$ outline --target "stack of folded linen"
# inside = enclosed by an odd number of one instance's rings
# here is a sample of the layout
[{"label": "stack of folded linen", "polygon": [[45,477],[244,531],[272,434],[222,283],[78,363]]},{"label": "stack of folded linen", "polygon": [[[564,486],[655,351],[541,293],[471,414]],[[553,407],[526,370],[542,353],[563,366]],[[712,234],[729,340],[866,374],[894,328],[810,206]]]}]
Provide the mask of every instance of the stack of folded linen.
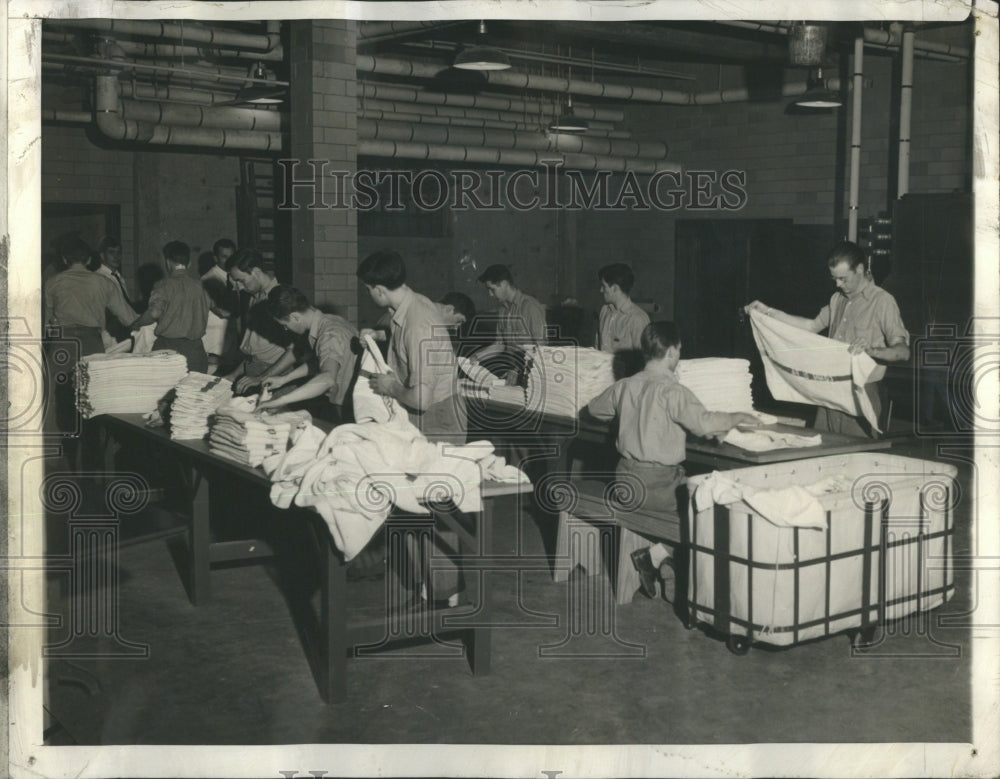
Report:
[{"label": "stack of folded linen", "polygon": [[293,430],[297,427],[311,425],[311,416],[306,411],[272,414],[261,411],[254,411],[256,404],[254,397],[232,399],[218,408],[210,421],[208,444],[212,452],[252,467],[258,466],[268,457],[286,452]]},{"label": "stack of folded linen", "polygon": [[144,354],[95,354],[83,357],[76,366],[76,406],[85,419],[105,413],[147,413],[155,410],[159,401],[188,374],[186,359],[174,351],[163,350]]},{"label": "stack of folded linen", "polygon": [[195,440],[204,438],[209,432],[209,419],[219,406],[232,398],[232,383],[224,378],[196,372],[192,372],[175,387],[175,396],[170,408],[170,434],[172,439]]},{"label": "stack of folded linen", "polygon": [[527,352],[532,362],[528,375],[527,398],[526,405],[531,409],[562,416],[575,417],[587,403],[614,383],[613,361],[614,355],[593,349],[568,346],[534,346]]},{"label": "stack of folded linen", "polygon": [[699,358],[679,361],[676,371],[677,379],[694,394],[708,410],[730,412],[753,412],[750,366],[749,361],[742,359],[720,358]]},{"label": "stack of folded linen", "polygon": [[481,365],[472,363],[468,358],[461,356],[457,358],[458,365],[472,383],[481,387],[491,388],[505,385],[505,380],[491,372]]}]

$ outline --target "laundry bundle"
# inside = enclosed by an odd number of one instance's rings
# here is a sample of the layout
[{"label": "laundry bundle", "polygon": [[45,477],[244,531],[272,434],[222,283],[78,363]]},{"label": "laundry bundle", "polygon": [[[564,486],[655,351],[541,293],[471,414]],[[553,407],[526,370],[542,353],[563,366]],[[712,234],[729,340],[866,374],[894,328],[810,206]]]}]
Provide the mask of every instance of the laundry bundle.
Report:
[{"label": "laundry bundle", "polygon": [[145,354],[94,354],[83,357],[77,365],[75,377],[77,409],[85,419],[107,413],[147,413],[156,409],[159,401],[187,375],[187,362],[183,356],[169,349]]},{"label": "laundry bundle", "polygon": [[197,440],[204,438],[209,431],[209,419],[219,406],[232,398],[232,383],[224,378],[191,371],[175,388],[175,396],[170,407],[170,434],[172,439]]},{"label": "laundry bundle", "polygon": [[258,466],[268,457],[285,453],[295,428],[311,425],[311,416],[305,411],[273,414],[263,411],[255,411],[256,396],[245,398],[233,398],[217,408],[210,421],[208,443],[211,452],[253,467]]},{"label": "laundry bundle", "polygon": [[683,360],[679,361],[676,370],[678,381],[689,389],[708,410],[724,412],[753,412],[753,403],[751,385],[750,362],[744,359],[720,358],[713,357]]},{"label": "laundry bundle", "polygon": [[533,346],[527,353],[531,363],[527,381],[526,404],[529,409],[561,416],[575,417],[588,402],[614,383],[613,359],[614,355],[593,349],[570,346]]}]

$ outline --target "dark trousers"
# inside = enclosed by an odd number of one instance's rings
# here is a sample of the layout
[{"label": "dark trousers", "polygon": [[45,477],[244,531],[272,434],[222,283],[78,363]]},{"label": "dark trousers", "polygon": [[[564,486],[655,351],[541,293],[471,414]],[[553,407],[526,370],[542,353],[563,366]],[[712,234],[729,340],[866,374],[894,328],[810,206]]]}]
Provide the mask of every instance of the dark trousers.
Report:
[{"label": "dark trousers", "polygon": [[184,338],[169,338],[157,336],[152,347],[152,351],[163,350],[173,350],[184,356],[187,361],[188,371],[206,373],[208,369],[208,357],[201,339],[196,340]]}]

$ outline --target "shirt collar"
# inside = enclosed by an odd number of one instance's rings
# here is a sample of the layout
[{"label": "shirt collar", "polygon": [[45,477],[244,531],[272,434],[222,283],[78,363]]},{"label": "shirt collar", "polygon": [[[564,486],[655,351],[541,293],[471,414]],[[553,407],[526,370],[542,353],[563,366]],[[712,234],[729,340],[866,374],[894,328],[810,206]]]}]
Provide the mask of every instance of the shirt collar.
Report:
[{"label": "shirt collar", "polygon": [[394,309],[392,316],[392,322],[398,326],[402,326],[404,321],[406,312],[414,300],[415,294],[412,289],[407,288],[402,291],[402,299],[398,307]]},{"label": "shirt collar", "polygon": [[637,307],[630,297],[626,297],[622,304],[616,307],[612,303],[612,308],[621,313],[626,313]]},{"label": "shirt collar", "polygon": [[869,299],[873,293],[876,286],[873,280],[866,278],[863,286],[852,296],[848,296],[848,300],[860,297],[867,299]]},{"label": "shirt collar", "polygon": [[253,300],[258,303],[267,300],[269,294],[279,283],[275,277],[258,292],[253,295]]},{"label": "shirt collar", "polygon": [[515,289],[512,298],[510,302],[505,304],[508,308],[516,308],[520,307],[526,296],[520,289]]}]

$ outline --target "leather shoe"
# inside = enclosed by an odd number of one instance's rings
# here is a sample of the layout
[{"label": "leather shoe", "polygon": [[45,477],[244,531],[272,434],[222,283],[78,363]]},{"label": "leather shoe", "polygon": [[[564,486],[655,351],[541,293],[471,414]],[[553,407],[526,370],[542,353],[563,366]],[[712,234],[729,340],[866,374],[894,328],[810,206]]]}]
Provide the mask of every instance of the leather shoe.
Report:
[{"label": "leather shoe", "polygon": [[644,595],[649,598],[655,597],[656,591],[657,570],[652,563],[648,547],[631,552],[631,558],[634,566],[640,577],[640,588]]},{"label": "leather shoe", "polygon": [[673,604],[675,599],[676,591],[676,575],[674,565],[672,560],[668,558],[662,562],[659,568],[659,576],[662,581],[662,594],[663,600],[669,604]]}]

